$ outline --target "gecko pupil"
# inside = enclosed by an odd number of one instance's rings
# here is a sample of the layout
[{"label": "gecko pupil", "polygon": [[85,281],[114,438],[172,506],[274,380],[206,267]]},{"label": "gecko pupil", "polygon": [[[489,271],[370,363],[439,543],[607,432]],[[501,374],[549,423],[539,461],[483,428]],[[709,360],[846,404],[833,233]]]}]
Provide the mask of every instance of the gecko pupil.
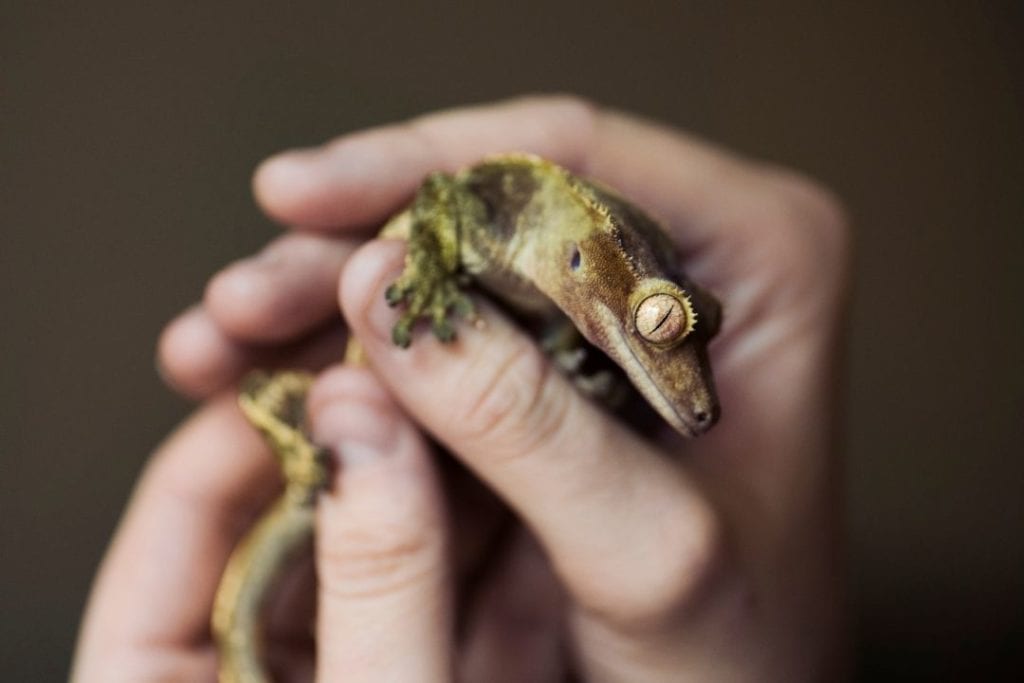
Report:
[{"label": "gecko pupil", "polygon": [[577,270],[581,263],[581,255],[578,247],[574,247],[571,254],[570,265],[572,270]]}]

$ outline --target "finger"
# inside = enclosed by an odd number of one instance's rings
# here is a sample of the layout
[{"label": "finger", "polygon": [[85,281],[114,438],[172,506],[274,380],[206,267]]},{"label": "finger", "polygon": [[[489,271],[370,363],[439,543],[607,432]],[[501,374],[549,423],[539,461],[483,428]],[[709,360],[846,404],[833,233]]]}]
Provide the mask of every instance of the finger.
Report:
[{"label": "finger", "polygon": [[208,285],[204,299],[204,306],[210,317],[228,336],[237,342],[253,344],[279,343],[295,340],[324,325],[328,319],[338,316],[335,293],[337,281],[343,265],[355,246],[354,242],[298,233],[292,233],[276,239],[255,256],[237,261],[215,275]]},{"label": "finger", "polygon": [[518,536],[508,548],[500,566],[486,581],[479,592],[478,599],[470,615],[467,634],[460,659],[458,680],[500,683],[563,681],[566,676],[566,646],[561,615],[564,608],[562,593],[547,561],[540,549],[524,530],[520,529]]},{"label": "finger", "polygon": [[180,314],[164,328],[157,345],[157,368],[164,381],[177,391],[193,398],[201,398],[212,395],[240,377],[251,362],[251,349],[232,340],[213,320],[204,308],[197,305]]},{"label": "finger", "polygon": [[[223,566],[237,539],[277,489],[277,476],[267,449],[236,408],[233,396],[216,399],[196,413],[160,447],[143,474],[101,568],[86,614],[78,649],[75,680],[200,680],[208,677],[214,668],[208,645],[210,609]],[[185,675],[205,666],[210,667],[205,675]],[[167,668],[188,667],[171,675]]]},{"label": "finger", "polygon": [[[844,218],[833,194],[793,172],[752,161],[671,128],[565,96],[525,97],[495,104],[442,111],[405,122],[347,135],[321,147],[283,153],[263,162],[253,178],[255,196],[267,213],[281,221],[305,227],[344,231],[378,223],[408,200],[427,173],[437,170],[453,171],[490,154],[515,151],[534,153],[610,185],[663,221],[683,248],[693,253],[717,244],[722,250],[711,263],[690,263],[691,273],[712,286],[735,279],[735,272],[722,277],[721,259],[732,262],[743,273],[749,273],[751,259],[731,257],[737,250],[756,259],[755,268],[780,261],[759,257],[765,245],[800,253],[809,240],[822,243],[825,254],[842,251]],[[806,225],[821,226],[809,235]]]},{"label": "finger", "polygon": [[606,109],[570,96],[525,97],[491,105],[458,108],[341,137],[324,146],[282,153],[263,162],[253,178],[256,198],[269,214],[281,221],[319,229],[350,229],[378,222],[408,199],[427,173],[437,170],[453,171],[491,153],[526,152],[543,156],[580,173],[603,180],[680,229],[678,236],[696,243],[721,230],[754,230],[748,221],[732,223],[707,220],[743,197],[736,186],[761,177],[763,169],[733,154],[672,129]]},{"label": "finger", "polygon": [[317,681],[449,681],[451,676],[452,608],[446,520],[438,478],[426,443],[411,423],[404,417],[368,369],[341,366],[328,372],[315,386],[309,405],[315,435],[321,443],[329,444],[341,460],[338,479],[332,492],[323,496],[319,506],[316,545],[319,593]]},{"label": "finger", "polygon": [[350,229],[377,223],[407,200],[430,170],[454,170],[488,153],[500,151],[534,152],[563,162],[580,157],[591,115],[573,99],[515,100],[495,106],[466,108],[430,115],[405,123],[381,127],[342,137],[326,146],[289,152],[271,158],[258,168],[253,180],[255,197],[267,213],[282,222],[320,229]]},{"label": "finger", "polygon": [[577,394],[563,377],[554,372],[533,343],[491,308],[484,308],[485,330],[468,330],[448,346],[424,334],[406,351],[391,344],[390,330],[398,314],[384,304],[384,290],[401,270],[404,247],[398,242],[372,242],[354,255],[342,277],[341,294],[344,312],[354,334],[362,341],[371,363],[398,399],[418,420],[515,508],[536,532],[576,598],[593,609],[623,618],[677,605],[702,583],[718,556],[717,520],[704,496],[681,468]]},{"label": "finger", "polygon": [[313,331],[309,336],[286,345],[268,347],[239,342],[226,334],[204,307],[196,306],[179,316],[165,328],[158,343],[157,364],[161,376],[172,388],[189,397],[201,399],[233,386],[246,372],[255,367],[269,368],[282,366],[303,368],[315,371],[342,357],[348,332],[339,324]]},{"label": "finger", "polygon": [[[406,122],[348,135],[321,147],[283,153],[264,162],[253,177],[256,197],[266,211],[279,220],[311,228],[345,231],[380,222],[407,201],[429,171],[458,169],[489,154],[514,151],[533,152],[606,183],[661,220],[690,257],[687,266],[691,275],[712,289],[731,289],[753,277],[791,278],[790,261],[807,262],[808,243],[827,262],[842,249],[843,220],[836,201],[829,192],[791,172],[755,163],[675,130],[569,97],[527,97],[492,105],[461,108],[432,114]],[[745,299],[742,292],[730,292],[730,299]],[[808,232],[808,224],[821,228]]]}]

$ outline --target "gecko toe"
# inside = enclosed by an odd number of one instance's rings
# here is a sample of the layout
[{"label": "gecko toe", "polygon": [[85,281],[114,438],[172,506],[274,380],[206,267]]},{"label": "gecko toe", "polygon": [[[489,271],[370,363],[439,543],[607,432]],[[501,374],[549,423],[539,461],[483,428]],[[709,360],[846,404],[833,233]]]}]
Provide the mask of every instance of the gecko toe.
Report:
[{"label": "gecko toe", "polygon": [[405,298],[406,294],[396,282],[388,286],[385,292],[385,300],[389,306],[394,307],[401,303],[404,298]]},{"label": "gecko toe", "polygon": [[443,317],[440,319],[436,319],[433,321],[432,330],[436,338],[442,342],[451,342],[455,336],[455,329],[448,319]]},{"label": "gecko toe", "polygon": [[407,315],[403,315],[392,329],[391,337],[393,343],[401,348],[409,348],[411,341],[411,331],[412,325],[415,319]]}]

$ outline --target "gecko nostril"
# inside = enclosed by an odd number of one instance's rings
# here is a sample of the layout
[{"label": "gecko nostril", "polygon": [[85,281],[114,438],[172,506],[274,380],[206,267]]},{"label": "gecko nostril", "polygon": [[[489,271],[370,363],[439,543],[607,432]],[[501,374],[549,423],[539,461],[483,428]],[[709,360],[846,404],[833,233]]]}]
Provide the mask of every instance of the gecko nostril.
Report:
[{"label": "gecko nostril", "polygon": [[695,414],[695,418],[698,423],[703,425],[707,423],[710,418],[710,414],[702,411]]}]

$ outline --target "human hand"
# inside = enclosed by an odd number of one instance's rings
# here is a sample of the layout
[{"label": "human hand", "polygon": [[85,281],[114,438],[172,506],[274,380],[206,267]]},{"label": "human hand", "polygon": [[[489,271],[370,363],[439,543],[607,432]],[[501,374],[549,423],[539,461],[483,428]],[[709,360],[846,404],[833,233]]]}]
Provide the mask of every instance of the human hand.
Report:
[{"label": "human hand", "polygon": [[[341,453],[345,496],[321,506],[320,549],[320,672],[345,671],[354,681],[417,672],[413,680],[441,680],[453,670],[475,680],[559,680],[571,651],[587,680],[790,680],[820,677],[838,662],[840,621],[834,395],[846,256],[842,217],[827,194],[791,174],[734,157],[660,127],[563,99],[541,99],[442,114],[345,138],[320,150],[286,154],[262,167],[256,181],[258,197],[272,216],[334,235],[380,221],[407,199],[427,170],[454,169],[493,151],[530,151],[606,182],[662,219],[684,251],[688,273],[726,304],[722,333],[710,348],[723,409],[720,426],[696,442],[645,442],[607,418],[569,388],[525,337],[488,308],[486,330],[465,332],[453,348],[424,337],[408,351],[396,350],[380,331],[391,323],[380,289],[400,268],[401,247],[372,242],[347,267],[340,292],[346,315],[388,391],[364,371],[343,368],[326,374],[311,400],[319,435]],[[248,347],[280,310],[292,310],[297,322],[276,330],[277,339],[301,337],[328,316],[323,287],[347,253],[324,268],[315,290],[288,261],[270,276],[242,265],[210,287],[204,312],[207,348],[188,347],[187,321],[171,327],[161,348],[170,380],[199,394],[227,385],[250,363]],[[475,525],[468,485],[442,495],[434,462],[404,412],[423,424],[524,520],[531,531],[495,524],[493,508]],[[231,292],[223,282],[246,277],[277,296],[275,307]],[[392,434],[385,457],[372,456],[373,434]],[[502,527],[503,550],[487,541]],[[275,276],[292,286],[270,287]]]}]

